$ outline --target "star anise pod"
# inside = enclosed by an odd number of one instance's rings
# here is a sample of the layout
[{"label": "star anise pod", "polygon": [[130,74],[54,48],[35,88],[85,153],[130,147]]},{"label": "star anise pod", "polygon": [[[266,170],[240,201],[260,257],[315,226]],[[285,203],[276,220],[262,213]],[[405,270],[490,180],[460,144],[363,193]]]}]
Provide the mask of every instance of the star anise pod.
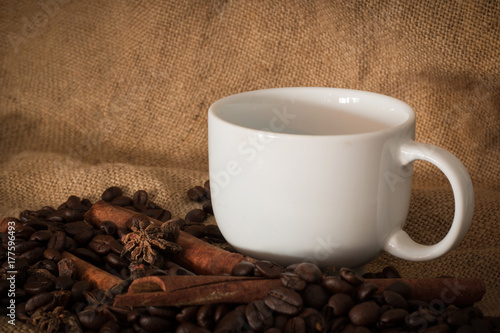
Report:
[{"label": "star anise pod", "polygon": [[134,231],[122,237],[122,241],[124,245],[121,256],[130,255],[131,262],[142,263],[143,261],[153,266],[160,266],[163,259],[159,252],[161,251],[170,254],[174,254],[180,252],[181,248],[176,242],[179,235],[179,228],[177,224],[164,223],[160,227],[150,221],[142,215],[136,215],[131,218],[130,229]]},{"label": "star anise pod", "polygon": [[37,326],[37,331],[40,332],[54,333],[62,331],[72,332],[79,333],[83,331],[79,323],[77,318],[69,311],[65,310],[63,306],[57,306],[53,311],[49,311],[45,312],[40,309],[33,314],[27,322],[31,324]]}]

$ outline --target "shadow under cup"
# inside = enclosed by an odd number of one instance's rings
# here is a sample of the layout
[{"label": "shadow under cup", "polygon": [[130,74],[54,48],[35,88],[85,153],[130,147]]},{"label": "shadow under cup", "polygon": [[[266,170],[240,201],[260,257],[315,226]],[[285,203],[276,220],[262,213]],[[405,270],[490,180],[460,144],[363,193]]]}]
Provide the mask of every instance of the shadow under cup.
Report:
[{"label": "shadow under cup", "polygon": [[415,121],[413,110],[405,103],[390,97],[363,91],[328,88],[279,88],[243,93],[227,97],[214,103],[209,110],[209,161],[212,203],[217,224],[227,241],[239,251],[255,258],[269,260],[284,265],[304,261],[313,262],[321,266],[358,267],[365,264],[380,254],[384,247],[388,236],[396,229],[401,229],[407,217],[411,190],[412,166],[402,166],[398,159],[401,142],[413,140]]}]

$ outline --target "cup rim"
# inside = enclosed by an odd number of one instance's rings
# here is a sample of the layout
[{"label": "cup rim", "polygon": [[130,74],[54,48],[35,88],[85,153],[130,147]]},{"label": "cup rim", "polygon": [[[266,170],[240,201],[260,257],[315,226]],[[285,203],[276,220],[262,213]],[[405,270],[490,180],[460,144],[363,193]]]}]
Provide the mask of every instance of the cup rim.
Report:
[{"label": "cup rim", "polygon": [[[411,106],[399,99],[383,94],[361,90],[344,88],[322,87],[282,87],[280,88],[259,89],[247,91],[226,96],[216,101],[210,106],[208,111],[209,119],[214,118],[228,126],[247,131],[250,133],[262,133],[274,138],[282,137],[291,139],[296,138],[302,139],[309,138],[325,139],[326,138],[361,138],[377,136],[389,134],[400,131],[406,127],[411,127],[415,122],[415,112]],[[358,95],[369,96],[380,99],[382,98],[399,105],[398,109],[405,112],[408,118],[399,124],[382,129],[360,133],[342,134],[305,134],[273,132],[274,131],[263,129],[256,129],[231,122],[221,117],[216,113],[215,109],[222,104],[228,103],[239,98],[266,93],[285,91],[289,92],[295,90],[324,90],[325,92],[332,91],[339,93],[357,94]]]}]

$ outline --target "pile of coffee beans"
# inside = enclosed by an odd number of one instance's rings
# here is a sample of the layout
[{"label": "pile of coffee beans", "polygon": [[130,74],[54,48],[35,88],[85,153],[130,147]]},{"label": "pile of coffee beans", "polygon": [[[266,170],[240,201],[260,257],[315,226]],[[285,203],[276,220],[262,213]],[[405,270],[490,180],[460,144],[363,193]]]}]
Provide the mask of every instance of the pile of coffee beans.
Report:
[{"label": "pile of coffee beans", "polygon": [[[323,271],[311,263],[299,263],[285,267],[266,261],[242,262],[233,267],[231,274],[237,276],[259,276],[280,279],[281,286],[271,290],[266,297],[247,304],[207,304],[198,306],[119,308],[113,306],[114,295],[126,293],[131,280],[131,262],[122,255],[123,245],[121,238],[132,231],[128,228],[119,228],[112,222],[103,223],[98,229],[83,221],[84,214],[93,206],[89,200],[72,195],[57,208],[47,206],[35,211],[25,210],[16,218],[1,219],[0,276],[1,311],[4,315],[15,314],[15,320],[34,324],[42,332],[302,332],[500,332],[500,318],[486,317],[474,306],[459,308],[453,306],[437,307],[431,302],[409,299],[409,286],[401,282],[392,283],[382,294],[376,294],[377,287],[369,282],[369,278],[399,278],[399,273],[392,267],[387,267],[382,272],[368,273],[362,276],[347,268]],[[202,186],[195,186],[187,191],[188,198],[200,204],[200,208],[188,211],[184,217],[173,219],[170,211],[159,206],[150,200],[147,192],[140,190],[127,197],[119,187],[111,187],[102,192],[102,199],[114,205],[127,208],[163,222],[177,223],[182,230],[210,243],[225,246],[225,241],[216,225],[204,225],[208,215],[213,214],[210,199],[210,185],[208,181]],[[124,280],[123,284],[109,291],[94,289],[89,282],[77,279],[73,262],[61,255],[64,250]],[[193,275],[194,273],[166,259],[161,267],[147,268],[144,275]],[[9,309],[13,299],[16,311]]]}]

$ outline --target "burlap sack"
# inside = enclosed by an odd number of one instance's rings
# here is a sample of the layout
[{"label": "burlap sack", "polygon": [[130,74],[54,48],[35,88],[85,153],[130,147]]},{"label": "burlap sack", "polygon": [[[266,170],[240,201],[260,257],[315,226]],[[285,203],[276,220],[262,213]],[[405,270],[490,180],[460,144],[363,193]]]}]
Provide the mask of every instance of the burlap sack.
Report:
[{"label": "burlap sack", "polygon": [[[407,102],[417,112],[417,140],[441,146],[455,154],[464,164],[472,176],[477,195],[473,225],[460,247],[440,259],[426,263],[405,262],[385,254],[368,267],[373,270],[392,263],[407,277],[450,275],[462,277],[483,277],[489,290],[480,305],[486,315],[500,315],[499,251],[500,183],[497,170],[500,159],[500,26],[500,9],[497,1],[298,1],[156,1],[138,2],[119,0],[105,2],[56,0],[24,1],[1,1],[0,6],[0,118],[0,216],[16,215],[22,210],[60,204],[72,193],[96,201],[103,190],[112,185],[121,185],[129,195],[141,188],[152,193],[154,201],[168,208],[177,216],[183,216],[190,206],[184,191],[208,178],[207,151],[207,109],[215,100],[231,94],[255,89],[288,86],[322,86],[361,89],[387,94]],[[436,242],[445,234],[453,216],[453,198],[449,184],[436,167],[417,162],[411,208],[407,229],[416,240],[428,243]]]}]

